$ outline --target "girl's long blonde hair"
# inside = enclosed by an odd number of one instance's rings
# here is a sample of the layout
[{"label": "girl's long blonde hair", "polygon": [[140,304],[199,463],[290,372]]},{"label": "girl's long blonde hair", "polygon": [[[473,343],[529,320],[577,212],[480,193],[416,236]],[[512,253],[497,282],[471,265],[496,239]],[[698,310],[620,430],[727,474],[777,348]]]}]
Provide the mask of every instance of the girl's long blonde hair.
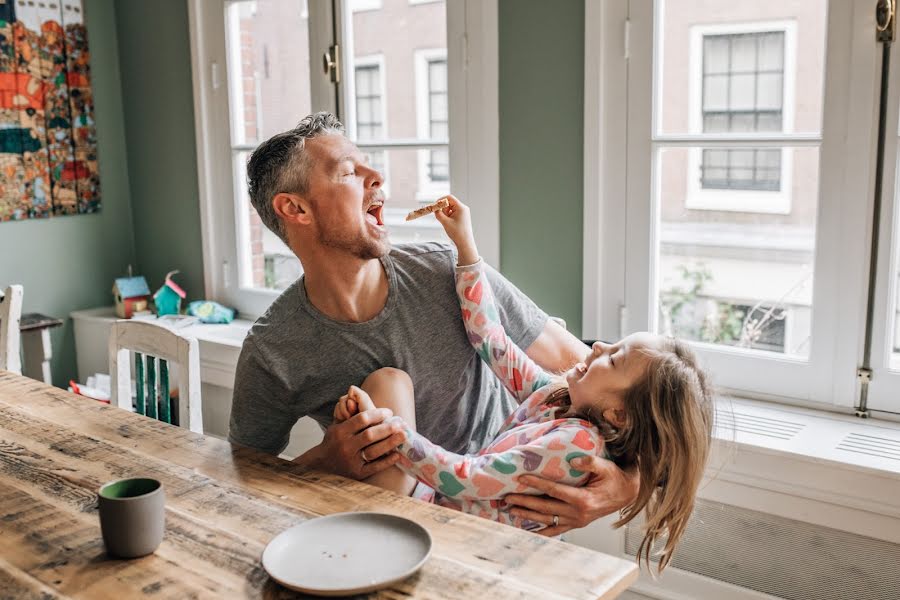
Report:
[{"label": "girl's long blonde hair", "polygon": [[[609,454],[621,467],[636,465],[640,476],[640,489],[635,501],[623,509],[615,527],[629,523],[643,511],[645,515],[644,536],[637,553],[638,561],[644,560],[649,567],[651,552],[658,541],[665,539],[658,566],[660,573],[668,565],[689,521],[711,447],[714,406],[711,386],[694,353],[686,343],[670,338],[661,338],[659,348],[638,350],[646,355],[648,362],[644,375],[625,393],[626,426],[617,431],[605,423],[600,423]],[[551,395],[557,399],[568,396],[568,387],[562,387]]]}]

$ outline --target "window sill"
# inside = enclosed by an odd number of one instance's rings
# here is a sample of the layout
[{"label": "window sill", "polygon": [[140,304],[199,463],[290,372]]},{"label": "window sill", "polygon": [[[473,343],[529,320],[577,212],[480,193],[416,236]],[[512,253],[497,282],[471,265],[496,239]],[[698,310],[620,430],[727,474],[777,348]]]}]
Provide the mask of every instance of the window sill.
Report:
[{"label": "window sill", "polygon": [[[804,498],[893,518],[900,518],[900,424],[883,420],[873,421],[817,410],[775,405],[752,400],[724,397],[717,401],[717,425],[715,436],[718,442],[707,470],[711,481]],[[872,536],[883,538],[886,534],[873,524]],[[900,530],[892,538],[900,544]],[[836,523],[824,522],[834,528]]]}]

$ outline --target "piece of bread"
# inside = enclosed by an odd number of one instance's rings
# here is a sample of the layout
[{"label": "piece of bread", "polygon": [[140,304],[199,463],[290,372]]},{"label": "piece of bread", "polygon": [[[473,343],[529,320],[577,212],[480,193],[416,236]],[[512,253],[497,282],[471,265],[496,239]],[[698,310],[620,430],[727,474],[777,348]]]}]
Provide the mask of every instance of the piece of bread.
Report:
[{"label": "piece of bread", "polygon": [[410,221],[443,209],[449,206],[449,202],[446,198],[442,198],[435,202],[410,212],[406,217],[405,221]]}]

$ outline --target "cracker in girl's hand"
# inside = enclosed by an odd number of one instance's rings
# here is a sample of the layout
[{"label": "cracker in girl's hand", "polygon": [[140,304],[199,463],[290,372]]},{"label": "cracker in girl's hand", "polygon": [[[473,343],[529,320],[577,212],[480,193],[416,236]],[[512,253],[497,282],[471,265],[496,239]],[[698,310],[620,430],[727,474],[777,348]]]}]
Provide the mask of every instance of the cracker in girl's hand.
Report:
[{"label": "cracker in girl's hand", "polygon": [[442,198],[431,204],[410,212],[406,217],[405,221],[410,221],[443,209],[449,206],[449,202],[446,198]]}]

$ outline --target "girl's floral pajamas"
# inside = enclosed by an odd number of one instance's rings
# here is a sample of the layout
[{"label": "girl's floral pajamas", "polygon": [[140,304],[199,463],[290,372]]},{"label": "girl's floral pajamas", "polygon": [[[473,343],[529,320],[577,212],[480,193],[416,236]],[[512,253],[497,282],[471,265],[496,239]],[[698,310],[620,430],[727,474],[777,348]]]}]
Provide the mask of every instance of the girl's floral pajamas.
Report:
[{"label": "girl's floral pajamas", "polygon": [[464,324],[473,347],[515,397],[520,406],[507,420],[490,443],[475,455],[461,455],[446,451],[407,427],[407,441],[398,448],[401,457],[397,465],[420,482],[413,496],[455,509],[529,530],[543,529],[543,524],[512,516],[503,498],[510,493],[541,494],[538,490],[520,484],[515,480],[519,475],[530,474],[574,486],[584,485],[590,475],[570,467],[569,460],[586,455],[604,456],[604,443],[597,427],[584,419],[565,416],[569,409],[568,404],[550,403],[545,400],[557,387],[546,373],[512,342],[502,327],[492,292],[481,262],[472,265],[457,268],[456,281]]}]

